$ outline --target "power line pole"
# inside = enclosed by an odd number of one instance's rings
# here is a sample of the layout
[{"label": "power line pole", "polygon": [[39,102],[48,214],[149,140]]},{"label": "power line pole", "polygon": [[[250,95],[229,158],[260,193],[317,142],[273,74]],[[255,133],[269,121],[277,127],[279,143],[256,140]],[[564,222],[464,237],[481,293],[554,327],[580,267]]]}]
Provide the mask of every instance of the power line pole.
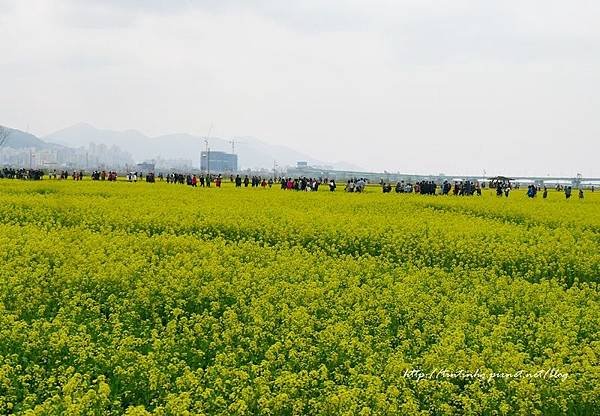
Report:
[{"label": "power line pole", "polygon": [[207,175],[206,179],[207,183],[207,186],[210,186],[209,182],[210,180],[210,150],[209,143],[208,139],[205,139],[206,149],[206,159]]},{"label": "power line pole", "polygon": [[210,151],[209,147],[209,143],[208,141],[213,128],[213,123],[211,122],[208,132],[208,133],[204,141],[206,145],[206,149],[207,165],[207,171],[208,175],[210,173],[209,166]]}]

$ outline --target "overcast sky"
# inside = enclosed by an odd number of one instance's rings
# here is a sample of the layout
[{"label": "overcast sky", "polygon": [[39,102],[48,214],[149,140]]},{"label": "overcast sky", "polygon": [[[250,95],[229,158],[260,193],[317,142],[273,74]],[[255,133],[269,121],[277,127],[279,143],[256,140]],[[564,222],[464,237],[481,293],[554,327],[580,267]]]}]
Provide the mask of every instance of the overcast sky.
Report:
[{"label": "overcast sky", "polygon": [[205,136],[213,122],[213,135],[224,137],[246,135],[289,146],[323,160],[352,162],[370,170],[458,174],[539,174],[600,176],[600,1],[594,0],[478,0],[349,0],[255,1],[227,0],[0,0],[0,123],[43,135],[79,122],[110,129],[137,129],[151,136],[181,131]]}]

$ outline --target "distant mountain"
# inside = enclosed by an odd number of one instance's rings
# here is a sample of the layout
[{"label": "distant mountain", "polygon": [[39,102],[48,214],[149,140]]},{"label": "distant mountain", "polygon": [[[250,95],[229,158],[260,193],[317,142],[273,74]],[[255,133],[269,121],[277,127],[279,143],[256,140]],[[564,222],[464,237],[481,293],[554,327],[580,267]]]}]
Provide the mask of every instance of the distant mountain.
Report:
[{"label": "distant mountain", "polygon": [[59,149],[64,147],[54,143],[48,143],[31,134],[22,131],[17,129],[13,129],[6,127],[10,132],[9,135],[3,147],[11,148],[16,149],[33,148],[40,149]]},{"label": "distant mountain", "polygon": [[291,149],[287,146],[270,144],[253,137],[241,137],[236,139],[236,151],[239,156],[240,163],[244,168],[249,167],[272,168],[275,161],[279,167],[291,166],[294,165],[299,161],[307,161],[312,165],[319,165],[324,163],[310,156],[309,154]]},{"label": "distant mountain", "polygon": [[[44,137],[46,141],[73,147],[86,146],[91,143],[117,146],[122,149],[132,154],[135,160],[140,161],[155,159],[192,159],[194,167],[199,165],[200,153],[206,147],[204,138],[184,133],[164,135],[156,137],[149,137],[136,130],[117,131],[100,129],[85,123],[80,123]],[[307,153],[296,151],[286,146],[269,144],[253,137],[240,137],[235,139],[235,151],[238,155],[240,169],[272,168],[274,161],[281,167],[295,165],[297,161],[307,161],[312,165],[329,165],[335,168],[345,168],[340,164],[326,163],[313,158]],[[211,150],[231,152],[232,147],[230,141],[219,138],[211,137],[209,143]]]},{"label": "distant mountain", "polygon": [[133,146],[143,147],[148,138],[140,132],[135,130],[119,131],[106,130],[98,129],[91,125],[86,123],[80,123],[75,125],[45,136],[43,140],[75,148],[80,147],[84,147],[91,143],[100,144],[104,144],[109,147],[114,145],[126,150],[126,144]]},{"label": "distant mountain", "polygon": [[22,167],[59,167],[78,168],[103,167],[124,168],[135,164],[130,154],[123,151],[116,146],[94,145],[90,144],[85,146],[70,147],[67,143],[58,144],[44,141],[33,135],[16,129],[6,128],[9,132],[7,139],[0,148],[0,160],[3,165]]}]

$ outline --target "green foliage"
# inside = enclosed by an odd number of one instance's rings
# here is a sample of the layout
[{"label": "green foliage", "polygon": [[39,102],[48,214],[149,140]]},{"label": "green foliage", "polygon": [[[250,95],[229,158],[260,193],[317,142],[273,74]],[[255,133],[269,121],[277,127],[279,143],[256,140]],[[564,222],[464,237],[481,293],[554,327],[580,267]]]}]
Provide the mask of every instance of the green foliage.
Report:
[{"label": "green foliage", "polygon": [[[530,200],[517,193],[499,200],[486,192],[482,198],[440,197],[405,195],[282,192],[278,189],[193,189],[179,185],[45,181],[41,183],[0,182],[0,414],[173,415],[199,414],[330,415],[420,414],[425,415],[592,415],[600,406],[600,294],[600,198],[589,193],[584,201],[566,201],[553,192],[548,200]],[[535,372],[552,368],[568,374],[568,378],[427,379],[419,381],[405,375],[414,368],[427,372],[441,369],[503,373]]]}]

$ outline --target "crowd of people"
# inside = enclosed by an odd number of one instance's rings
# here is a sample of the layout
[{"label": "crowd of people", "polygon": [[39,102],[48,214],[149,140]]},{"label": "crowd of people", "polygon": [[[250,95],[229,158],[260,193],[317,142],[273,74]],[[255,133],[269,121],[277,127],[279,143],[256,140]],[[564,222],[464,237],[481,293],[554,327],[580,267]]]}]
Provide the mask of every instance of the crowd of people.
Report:
[{"label": "crowd of people", "polygon": [[[196,187],[210,187],[213,182],[217,188],[220,188],[223,180],[221,175],[208,175],[210,174],[202,175],[189,174],[185,175],[180,173],[171,173],[166,175],[166,177],[161,174],[157,176],[160,181],[166,180],[167,183],[174,184],[185,184],[189,186]],[[154,183],[154,175],[152,181]]]},{"label": "crowd of people", "polygon": [[[475,182],[466,180],[468,181],[455,181],[453,184],[448,181],[444,181],[440,187],[440,194],[445,195],[465,196],[482,195],[482,190],[485,186],[476,181]],[[428,195],[437,195],[438,185],[433,181],[422,181],[412,184],[401,181],[396,184],[395,189],[395,193],[414,193]],[[506,181],[498,181],[490,184],[490,187],[494,189],[498,197],[509,197],[512,189],[519,189],[518,184],[514,185]],[[527,187],[527,196],[534,199],[543,188],[532,184]],[[567,186],[557,185],[556,190],[564,193],[567,199],[571,198],[572,192],[572,186]],[[392,193],[392,185],[381,180],[381,184],[383,193]],[[578,190],[578,195],[580,199],[584,199],[584,192],[581,186]],[[544,186],[542,195],[545,200],[548,196],[548,189]],[[594,192],[594,186],[592,186],[590,191]]]},{"label": "crowd of people", "polygon": [[3,168],[0,172],[0,179],[11,179],[34,180],[39,180],[43,179],[44,171],[37,169],[25,169]]},{"label": "crowd of people", "polygon": [[[85,176],[83,171],[74,171],[71,173],[65,170],[60,172],[60,179],[68,179],[70,176],[73,180],[78,181],[83,180]],[[54,171],[50,174],[51,178],[52,178],[56,179],[57,175],[57,173],[58,172]]]},{"label": "crowd of people", "polygon": [[[446,180],[439,185],[434,181],[428,181],[424,180],[413,183],[402,181],[397,182],[394,188],[391,183],[381,180],[380,184],[384,193],[391,193],[393,188],[396,193],[413,193],[425,195],[447,195],[464,196],[481,195],[486,184],[467,180],[451,182]],[[229,175],[229,181],[235,184],[236,188],[246,187],[259,188],[272,188],[274,184],[279,184],[281,190],[310,191],[318,191],[320,185],[325,184],[329,187],[329,192],[335,192],[337,188],[336,179],[305,177],[280,177],[276,178],[253,175],[238,175]],[[128,172],[125,179],[130,182],[145,181],[153,184],[157,179],[172,184],[183,184],[193,187],[210,187],[212,183],[218,188],[222,186],[223,178],[221,174],[183,174],[174,172],[164,175],[160,172],[157,176],[152,172],[144,174],[140,172]],[[3,168],[0,172],[0,178],[35,180],[43,179],[45,172],[39,169],[27,169]],[[79,170],[58,172],[54,170],[47,173],[49,179],[56,179],[82,181],[85,175],[83,171]],[[518,184],[513,185],[508,181],[492,181],[489,185],[496,193],[498,197],[509,197],[511,190],[519,188]],[[347,180],[344,191],[351,193],[360,193],[364,192],[369,181],[365,178],[355,178]],[[117,181],[118,175],[116,171],[95,170],[90,173],[91,181]],[[544,199],[548,198],[548,188],[530,184],[527,189],[526,195],[530,198],[535,198],[541,191]],[[559,192],[564,192],[566,199],[570,199],[573,191],[572,186],[556,184],[555,190]],[[584,198],[583,188],[579,187],[578,194],[580,200]],[[590,189],[594,193],[594,185]]]},{"label": "crowd of people", "polygon": [[[572,195],[572,186],[568,185],[566,186],[556,185],[556,192],[564,192],[566,199],[570,199]],[[537,196],[538,192],[542,190],[541,187],[534,185],[528,185],[527,196],[530,198],[534,198]],[[584,199],[584,193],[583,188],[580,187],[578,190],[578,195],[579,199]],[[544,185],[542,196],[545,200],[548,196],[548,189]],[[590,191],[594,192],[594,187],[592,186]]]},{"label": "crowd of people", "polygon": [[260,176],[252,175],[254,176],[250,177],[246,174],[243,180],[239,174],[234,178],[232,174],[230,177],[230,181],[235,183],[236,188],[240,188],[243,186],[247,188],[250,184],[252,188],[256,188],[260,187],[265,188],[268,186],[270,189],[273,185],[275,181],[271,178],[266,179]]},{"label": "crowd of people", "polygon": [[91,179],[95,181],[116,181],[118,177],[118,175],[116,171],[96,171],[98,170],[91,172]]},{"label": "crowd of people", "polygon": [[245,175],[243,179],[238,173],[235,177],[231,176],[230,181],[234,183],[236,188],[246,187],[259,188],[272,188],[277,182],[282,190],[311,191],[318,191],[319,186],[325,181],[321,178],[317,178],[299,177],[300,178],[282,177],[277,178],[267,177],[269,178],[253,175],[254,176]]},{"label": "crowd of people", "polygon": [[345,191],[347,192],[354,193],[352,192],[360,193],[364,192],[365,189],[368,182],[367,179],[363,178],[360,178],[356,179],[352,179],[348,180],[346,184]]},{"label": "crowd of people", "polygon": [[[481,196],[481,186],[479,182],[465,181],[457,181],[453,184],[446,180],[439,187],[441,195],[447,195],[451,193],[463,196],[476,194]],[[414,184],[402,181],[397,182],[395,186],[395,193],[414,193],[426,195],[436,195],[438,192],[438,184],[433,181],[422,180],[415,183]],[[391,183],[381,182],[383,193],[391,193],[392,189]]]},{"label": "crowd of people", "polygon": [[287,178],[288,179],[282,178],[280,181],[281,189],[287,190],[306,191],[317,191],[322,181],[321,179],[302,177],[297,179]]}]

